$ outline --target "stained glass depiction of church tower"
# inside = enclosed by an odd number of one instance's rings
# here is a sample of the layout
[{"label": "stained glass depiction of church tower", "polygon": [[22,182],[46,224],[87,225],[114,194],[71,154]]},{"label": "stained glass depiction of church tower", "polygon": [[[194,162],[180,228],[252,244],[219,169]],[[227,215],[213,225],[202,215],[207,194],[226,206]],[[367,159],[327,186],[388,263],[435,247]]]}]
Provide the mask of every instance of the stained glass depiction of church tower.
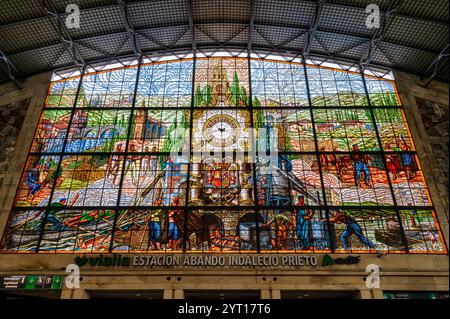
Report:
[{"label": "stained glass depiction of church tower", "polygon": [[[246,211],[238,208],[242,206],[253,206],[255,203],[253,194],[254,190],[252,183],[253,176],[252,165],[248,152],[251,144],[251,135],[250,131],[251,117],[250,111],[244,107],[249,106],[249,67],[247,58],[211,58],[197,60],[195,72],[195,86],[192,137],[192,149],[189,202],[192,206],[210,206],[212,209],[197,209],[189,212],[189,222],[194,238],[201,239],[191,242],[190,250],[256,250],[256,238],[249,236],[244,243],[242,235],[251,231],[255,234],[254,214],[253,210]],[[205,247],[202,238],[208,238],[209,245]],[[230,207],[226,211],[219,207]]]},{"label": "stained glass depiction of church tower", "polygon": [[241,107],[249,105],[249,91],[248,62],[246,58],[211,58],[210,59],[198,60],[195,72],[195,94],[194,103],[195,107],[208,106],[222,107],[229,106],[234,106]]}]

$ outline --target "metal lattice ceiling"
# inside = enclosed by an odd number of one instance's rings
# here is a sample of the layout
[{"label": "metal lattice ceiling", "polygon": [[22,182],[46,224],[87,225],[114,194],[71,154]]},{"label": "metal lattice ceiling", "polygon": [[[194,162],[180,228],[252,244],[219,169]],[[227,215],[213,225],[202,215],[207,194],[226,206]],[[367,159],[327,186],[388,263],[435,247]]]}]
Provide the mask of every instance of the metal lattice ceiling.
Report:
[{"label": "metal lattice ceiling", "polygon": [[[80,68],[89,63],[148,53],[158,54],[184,52],[195,50],[234,49],[251,50],[259,52],[274,52],[355,62],[365,67],[371,66],[395,69],[419,75],[426,79],[435,79],[448,82],[448,1],[444,0],[390,0],[325,0],[310,1],[288,0],[78,0],[0,0],[0,82],[23,79],[30,75],[49,70],[75,67]],[[381,12],[381,29],[367,29],[365,22],[367,17],[366,6],[372,3],[379,5]],[[67,29],[64,23],[67,17],[66,6],[73,3],[77,4],[81,11],[81,24],[79,29]]]}]

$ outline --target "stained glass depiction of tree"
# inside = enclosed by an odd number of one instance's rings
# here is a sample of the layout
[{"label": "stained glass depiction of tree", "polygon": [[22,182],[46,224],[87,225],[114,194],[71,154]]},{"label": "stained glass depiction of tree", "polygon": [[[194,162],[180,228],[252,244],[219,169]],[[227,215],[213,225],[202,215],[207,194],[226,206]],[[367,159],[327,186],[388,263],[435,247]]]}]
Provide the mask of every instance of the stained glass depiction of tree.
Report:
[{"label": "stained glass depiction of tree", "polygon": [[249,90],[248,63],[247,59],[237,58],[212,58],[208,59],[198,59],[195,72],[195,86],[194,105],[198,107],[205,106],[215,106],[222,107],[229,106],[244,107],[249,105]]},{"label": "stained glass depiction of tree", "polygon": [[282,252],[446,253],[437,219],[400,101],[393,81],[339,69],[320,67],[301,63],[230,56],[144,61],[139,65],[110,69],[52,82],[24,169],[2,243],[3,252],[171,252],[175,251],[234,252]]},{"label": "stained glass depiction of tree", "polygon": [[379,151],[380,147],[378,143],[371,113],[369,109],[354,109],[350,110],[347,108],[343,109],[334,108],[332,109],[321,109],[313,110],[318,146],[319,144],[319,151],[342,152],[351,151],[354,144],[358,145],[360,150],[365,151]]}]

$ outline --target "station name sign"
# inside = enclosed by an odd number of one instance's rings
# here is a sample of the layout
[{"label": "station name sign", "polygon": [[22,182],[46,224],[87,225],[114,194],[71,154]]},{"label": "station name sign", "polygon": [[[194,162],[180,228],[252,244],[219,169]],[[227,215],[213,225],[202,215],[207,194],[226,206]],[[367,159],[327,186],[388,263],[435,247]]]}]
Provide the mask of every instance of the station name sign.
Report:
[{"label": "station name sign", "polygon": [[[191,267],[216,268],[222,267],[223,268],[245,267],[254,268],[272,268],[276,267],[299,268],[309,267],[326,266],[331,264],[329,255],[324,256],[322,262],[319,262],[319,255],[273,255],[269,254],[265,255],[202,255],[189,255],[173,254],[124,256],[119,254],[111,254],[113,255],[84,256],[77,256],[74,261],[78,266],[107,267],[125,267],[148,268],[157,268],[161,267],[165,268],[176,267],[190,268]],[[359,263],[359,258],[352,258],[348,257],[346,264],[354,264]]]}]

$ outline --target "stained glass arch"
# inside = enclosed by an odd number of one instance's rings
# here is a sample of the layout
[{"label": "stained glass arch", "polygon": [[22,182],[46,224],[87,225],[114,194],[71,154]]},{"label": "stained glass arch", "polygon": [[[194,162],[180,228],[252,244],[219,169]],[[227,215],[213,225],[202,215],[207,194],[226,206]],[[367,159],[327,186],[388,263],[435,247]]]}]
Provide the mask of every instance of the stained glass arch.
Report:
[{"label": "stained glass arch", "polygon": [[2,251],[7,253],[54,252],[58,253],[137,252],[294,252],[421,253],[444,254],[446,249],[394,81],[335,66],[318,66],[300,61],[288,61],[223,54],[209,57],[167,58],[157,61],[146,60],[123,67],[113,67],[51,82],[48,94],[29,154],[2,242]]}]

